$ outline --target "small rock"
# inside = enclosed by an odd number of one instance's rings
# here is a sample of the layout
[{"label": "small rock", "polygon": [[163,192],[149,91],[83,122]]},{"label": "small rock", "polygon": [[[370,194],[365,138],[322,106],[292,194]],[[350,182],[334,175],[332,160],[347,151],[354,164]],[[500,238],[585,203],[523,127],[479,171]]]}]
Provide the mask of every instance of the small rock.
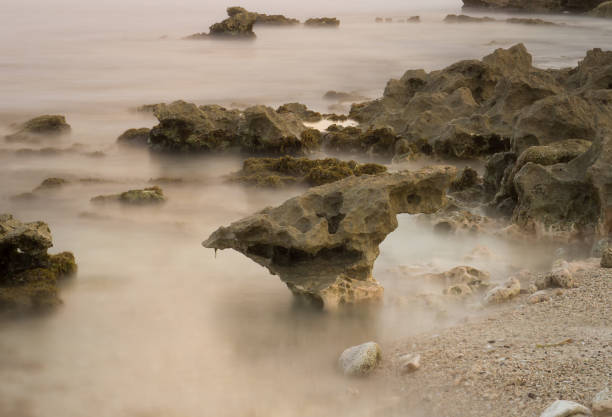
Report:
[{"label": "small rock", "polygon": [[566,267],[567,263],[557,265],[551,272],[544,275],[540,277],[536,280],[535,285],[539,290],[555,287],[566,288],[573,288],[577,287],[577,284],[568,268]]},{"label": "small rock", "polygon": [[527,302],[530,304],[534,304],[548,301],[551,299],[550,294],[548,291],[542,290],[543,291],[538,291],[528,297]]},{"label": "small rock", "polygon": [[612,417],[612,392],[608,387],[597,394],[594,398],[592,404],[592,408],[593,412],[596,417]]},{"label": "small rock", "polygon": [[414,372],[420,368],[420,362],[421,356],[418,354],[405,354],[399,357],[399,369],[402,374],[406,374]]},{"label": "small rock", "polygon": [[507,282],[500,286],[494,288],[487,293],[484,299],[484,304],[495,304],[503,302],[512,298],[520,294],[520,288],[521,290],[520,282],[517,278],[511,277]]},{"label": "small rock", "polygon": [[378,364],[382,358],[381,350],[378,344],[374,342],[369,342],[360,345],[351,347],[345,350],[341,355],[339,359],[339,365],[344,374],[350,376],[364,376],[370,373]]},{"label": "small rock", "polygon": [[612,268],[612,248],[608,247],[603,253],[601,261],[601,264],[600,264],[602,268]]},{"label": "small rock", "polygon": [[539,417],[568,417],[572,416],[576,417],[581,416],[588,416],[592,415],[590,410],[580,404],[570,401],[561,400],[557,400],[550,405]]}]

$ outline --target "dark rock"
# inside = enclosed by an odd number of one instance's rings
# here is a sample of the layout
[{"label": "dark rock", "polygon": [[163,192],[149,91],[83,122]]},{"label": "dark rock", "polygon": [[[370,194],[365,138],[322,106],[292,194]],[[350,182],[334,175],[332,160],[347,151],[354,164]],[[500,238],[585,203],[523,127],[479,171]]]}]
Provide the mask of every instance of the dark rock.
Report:
[{"label": "dark rock", "polygon": [[305,26],[316,27],[337,27],[340,25],[340,21],[336,18],[323,17],[321,18],[311,18],[305,21],[304,24]]},{"label": "dark rock", "polygon": [[57,137],[67,134],[71,131],[70,125],[66,123],[65,117],[60,115],[43,115],[30,120],[20,125],[17,132],[5,136],[6,141],[11,142],[24,142],[37,143],[46,138]]},{"label": "dark rock", "polygon": [[157,186],[153,186],[145,189],[131,190],[119,194],[98,196],[91,199],[92,203],[97,204],[118,203],[135,206],[150,205],[158,205],[166,202],[166,199],[161,188]]},{"label": "dark rock", "polygon": [[244,161],[242,170],[229,176],[230,181],[250,185],[268,187],[277,187],[297,185],[302,186],[317,186],[337,181],[350,176],[374,175],[386,172],[386,167],[376,164],[359,164],[354,161],[343,161],[333,158],[314,160],[286,156],[279,158],[250,158]]},{"label": "dark rock", "polygon": [[603,18],[612,18],[612,1],[604,1],[606,2],[600,4],[595,8],[588,13],[591,16]]},{"label": "dark rock", "polygon": [[323,118],[321,114],[317,112],[308,109],[306,105],[298,103],[289,103],[281,106],[277,109],[277,113],[292,113],[305,122],[315,123],[321,121]]},{"label": "dark rock", "polygon": [[450,14],[445,17],[444,22],[449,23],[481,23],[494,22],[498,20],[488,17],[474,17],[466,15],[458,15]]},{"label": "dark rock", "polygon": [[533,12],[562,12],[567,11],[579,13],[586,12],[591,10],[607,0],[463,0],[464,6],[466,7],[483,8],[502,9],[514,11]]},{"label": "dark rock", "polygon": [[16,314],[45,312],[62,303],[58,296],[57,280],[75,274],[77,269],[74,257],[71,253],[67,252],[56,255],[50,255],[46,252],[52,245],[52,239],[48,225],[42,222],[22,223],[9,215],[0,215],[0,313],[12,315]]},{"label": "dark rock", "polygon": [[553,22],[547,21],[537,18],[510,18],[505,20],[507,23],[516,24],[534,25],[541,26],[561,26],[561,25]]},{"label": "dark rock", "polygon": [[122,145],[137,146],[147,146],[150,130],[149,128],[140,128],[136,129],[129,129],[122,134],[117,138],[117,143]]}]

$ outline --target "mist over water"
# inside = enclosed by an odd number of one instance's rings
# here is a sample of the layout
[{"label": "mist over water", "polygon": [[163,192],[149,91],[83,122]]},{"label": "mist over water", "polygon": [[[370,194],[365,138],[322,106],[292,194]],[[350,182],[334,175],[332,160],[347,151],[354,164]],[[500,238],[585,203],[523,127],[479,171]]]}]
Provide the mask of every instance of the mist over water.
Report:
[{"label": "mist over water", "polygon": [[[566,27],[527,27],[500,23],[448,25],[441,22],[446,14],[460,12],[460,1],[323,2],[243,1],[241,5],[256,12],[279,13],[300,19],[331,14],[342,20],[339,30],[256,27],[256,42],[186,41],[180,39],[223,19],[227,2],[183,0],[89,2],[29,0],[4,4],[0,27],[0,134],[4,135],[12,124],[43,113],[65,114],[74,131],[53,145],[75,151],[56,155],[14,153],[25,145],[0,144],[0,213],[11,213],[23,221],[42,220],[50,224],[55,245],[52,251],[74,251],[79,265],[79,276],[62,289],[63,306],[51,317],[0,323],[0,416],[126,417],[371,415],[395,394],[382,380],[373,382],[343,379],[334,368],[339,353],[346,347],[371,340],[386,341],[445,326],[476,313],[466,308],[441,316],[398,299],[420,289],[390,271],[403,264],[436,273],[465,263],[491,272],[494,281],[501,281],[518,269],[542,270],[550,265],[552,248],[519,246],[494,237],[472,235],[438,236],[411,216],[400,216],[400,227],[384,241],[373,273],[386,289],[385,304],[379,310],[328,314],[297,309],[287,288],[263,268],[234,251],[214,253],[200,244],[213,230],[268,206],[279,204],[302,190],[266,191],[225,184],[222,176],[240,168],[241,160],[227,157],[169,158],[150,156],[146,151],[118,148],[114,141],[126,128],[156,125],[153,116],[132,111],[138,105],[183,99],[201,104],[276,105],[298,101],[324,113],[332,103],[321,98],[327,90],[352,91],[373,98],[381,95],[387,80],[413,68],[440,69],[460,59],[479,58],[497,48],[524,42],[538,66],[552,68],[574,65],[590,48],[610,46],[612,26],[599,20],[561,15],[544,17]],[[162,208],[95,207],[89,203],[91,197],[150,185],[150,178],[184,178],[184,183],[162,185],[169,201]],[[26,203],[10,197],[30,191],[50,176],[70,179],[68,186]],[[419,14],[423,23],[375,24],[375,16],[400,18]],[[465,260],[479,246],[486,246],[495,256]]]}]

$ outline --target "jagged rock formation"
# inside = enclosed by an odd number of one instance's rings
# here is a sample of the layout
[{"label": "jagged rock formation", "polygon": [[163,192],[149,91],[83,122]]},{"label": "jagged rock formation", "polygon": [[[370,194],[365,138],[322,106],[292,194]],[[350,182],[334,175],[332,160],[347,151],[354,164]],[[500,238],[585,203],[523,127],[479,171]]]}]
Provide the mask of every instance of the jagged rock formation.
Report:
[{"label": "jagged rock formation", "polygon": [[75,273],[77,268],[73,255],[69,251],[54,255],[47,254],[47,250],[53,246],[51,234],[48,225],[42,222],[22,223],[9,214],[0,215],[0,314],[14,314],[47,311],[61,303],[58,294],[57,281]]},{"label": "jagged rock formation", "polygon": [[267,268],[273,274],[278,275],[295,295],[326,308],[378,299],[382,296],[382,288],[372,275],[373,264],[379,253],[379,245],[398,225],[396,215],[402,213],[434,213],[444,204],[446,191],[456,171],[451,167],[434,167],[415,172],[406,172],[373,176],[353,177],[311,189],[275,208],[269,208],[217,230],[202,244],[206,247],[217,249],[234,249]]},{"label": "jagged rock formation", "polygon": [[5,140],[9,142],[22,142],[37,143],[46,138],[53,138],[67,134],[71,131],[71,127],[66,121],[65,117],[61,115],[44,115],[32,119],[18,126],[18,130],[14,133],[5,136]]},{"label": "jagged rock formation", "polygon": [[302,155],[319,146],[318,137],[307,130],[300,119],[292,112],[277,112],[267,106],[253,106],[243,111],[226,109],[217,105],[200,106],[182,101],[178,101],[170,104],[158,104],[153,111],[160,123],[151,130],[149,137],[149,146],[156,151],[192,153],[201,152],[219,152],[232,150],[250,154],[275,155]]},{"label": "jagged rock formation", "polygon": [[321,121],[324,117],[319,113],[308,109],[306,105],[299,103],[288,103],[283,105],[282,105],[277,109],[277,113],[292,113],[305,122],[315,123]]},{"label": "jagged rock formation", "polygon": [[502,9],[529,12],[562,12],[567,11],[581,13],[591,10],[607,0],[463,0],[464,7]]},{"label": "jagged rock formation", "polygon": [[313,160],[305,158],[296,158],[289,156],[278,158],[249,158],[244,161],[242,170],[230,175],[229,180],[238,183],[262,187],[307,186],[317,186],[337,181],[350,176],[374,175],[386,172],[388,168],[377,164],[359,164],[354,161],[344,161],[334,158],[330,158]]},{"label": "jagged rock formation", "polygon": [[241,7],[228,7],[227,12],[229,17],[221,22],[213,24],[209,29],[209,33],[198,33],[185,38],[189,39],[227,38],[232,39],[252,39],[256,37],[253,28],[256,24],[261,25],[282,26],[295,25],[301,23],[296,19],[288,18],[282,15],[272,15],[250,12]]}]

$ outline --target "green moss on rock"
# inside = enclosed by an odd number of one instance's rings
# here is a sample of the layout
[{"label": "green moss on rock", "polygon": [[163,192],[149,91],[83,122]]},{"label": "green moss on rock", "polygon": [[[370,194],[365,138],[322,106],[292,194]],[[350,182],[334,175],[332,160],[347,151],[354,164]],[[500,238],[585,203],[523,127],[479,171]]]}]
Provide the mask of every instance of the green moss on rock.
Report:
[{"label": "green moss on rock", "polygon": [[20,125],[18,129],[15,133],[5,136],[5,139],[9,142],[29,142],[36,143],[46,137],[57,137],[69,133],[71,129],[70,125],[66,121],[65,117],[61,115],[44,115],[32,119]]},{"label": "green moss on rock", "polygon": [[374,175],[386,172],[386,167],[376,164],[359,164],[354,161],[343,161],[333,158],[315,160],[287,156],[279,158],[250,158],[244,161],[242,170],[229,176],[230,181],[254,186],[278,188],[279,187],[297,185],[316,186],[333,182],[353,175],[357,176],[364,175]]}]

